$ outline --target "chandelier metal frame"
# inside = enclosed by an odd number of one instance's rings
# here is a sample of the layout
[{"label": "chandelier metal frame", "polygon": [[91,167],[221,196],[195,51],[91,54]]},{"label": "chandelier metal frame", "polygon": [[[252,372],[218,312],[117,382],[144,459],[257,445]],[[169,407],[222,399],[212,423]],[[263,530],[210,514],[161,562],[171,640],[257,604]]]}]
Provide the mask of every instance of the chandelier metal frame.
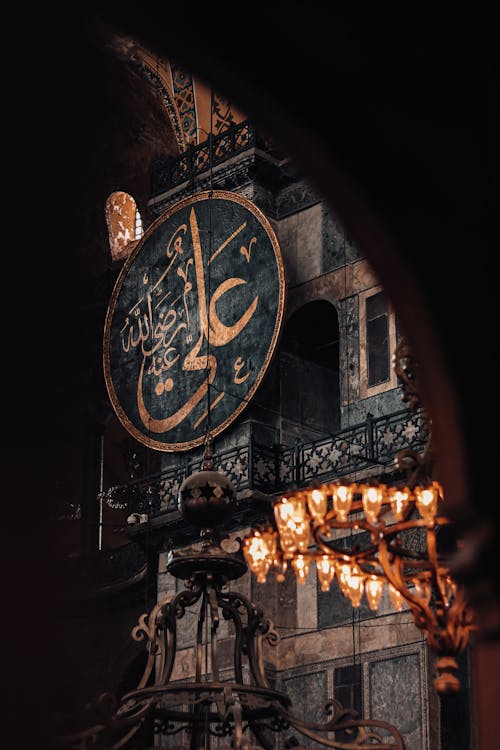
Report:
[{"label": "chandelier metal frame", "polygon": [[[248,570],[238,542],[236,551],[227,551],[227,542],[214,531],[204,529],[202,548],[190,547],[170,554],[167,570],[175,577],[185,580],[186,588],[174,596],[166,596],[147,614],[143,614],[132,631],[133,640],[145,642],[147,657],[145,669],[136,689],[125,694],[119,703],[111,694],[104,694],[79,717],[80,729],[59,734],[59,744],[67,750],[110,750],[145,747],[141,735],[148,726],[151,735],[170,737],[179,736],[179,742],[164,739],[171,750],[205,750],[212,746],[212,738],[226,738],[228,744],[218,745],[221,750],[274,750],[278,736],[281,746],[302,750],[297,734],[313,740],[318,747],[359,750],[375,744],[378,750],[405,750],[404,741],[397,729],[386,721],[360,718],[356,711],[332,699],[325,707],[325,722],[307,722],[294,713],[289,696],[272,687],[266,674],[263,645],[275,646],[279,639],[271,621],[243,594],[228,590],[227,582],[240,578]],[[178,642],[178,628],[187,612],[198,604],[194,678],[186,680],[173,679]],[[230,667],[226,658],[222,669],[218,631],[222,619],[229,620],[234,638]],[[208,472],[202,471],[188,478],[191,512],[201,496],[195,491],[205,484]],[[204,516],[212,498],[216,514],[221,509],[219,487],[212,476],[209,481],[215,493],[203,503]],[[348,736],[347,742],[334,739],[339,731]],[[225,492],[228,486],[221,474]]]},{"label": "chandelier metal frame", "polygon": [[[406,480],[389,485],[378,481],[314,483],[304,489],[293,488],[273,503],[274,522],[251,531],[243,541],[243,551],[250,568],[261,583],[272,569],[281,582],[289,565],[293,568],[298,582],[303,585],[313,563],[322,589],[327,591],[336,577],[342,592],[358,608],[365,594],[370,610],[376,611],[386,584],[394,610],[400,611],[405,601],[411,610],[415,624],[422,632],[429,646],[437,656],[437,676],[434,683],[437,692],[443,694],[459,691],[457,655],[466,648],[474,621],[463,590],[452,577],[452,563],[456,548],[452,523],[445,513],[444,493],[441,484],[433,478],[434,458],[431,428],[423,455],[408,448],[395,455],[395,466],[406,472]],[[401,339],[394,358],[394,367],[403,387],[403,400],[408,401],[412,410],[421,408],[418,381],[418,366],[405,339]],[[338,541],[342,535],[350,544],[349,549]]]}]

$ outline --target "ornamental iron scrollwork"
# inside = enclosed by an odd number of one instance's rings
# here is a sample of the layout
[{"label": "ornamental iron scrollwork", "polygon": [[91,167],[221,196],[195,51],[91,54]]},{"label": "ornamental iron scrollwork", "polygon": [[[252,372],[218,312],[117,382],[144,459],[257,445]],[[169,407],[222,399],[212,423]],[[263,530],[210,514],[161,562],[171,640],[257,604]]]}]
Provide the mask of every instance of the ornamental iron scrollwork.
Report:
[{"label": "ornamental iron scrollwork", "polygon": [[[147,726],[153,736],[172,737],[174,744],[168,741],[167,747],[195,750],[211,746],[211,738],[227,738],[227,744],[219,745],[220,750],[274,750],[278,736],[281,747],[301,750],[300,737],[312,740],[320,747],[355,750],[363,750],[375,743],[379,750],[405,750],[404,742],[397,729],[386,722],[359,718],[357,712],[332,700],[325,708],[327,717],[324,723],[310,722],[294,714],[289,696],[271,687],[266,674],[263,649],[264,643],[274,647],[279,641],[271,620],[243,594],[228,589],[228,582],[239,578],[248,570],[238,542],[236,551],[228,552],[222,539],[212,532],[201,545],[170,553],[167,568],[172,575],[185,581],[186,588],[177,594],[164,597],[148,613],[142,614],[132,632],[132,639],[145,644],[147,659],[143,674],[135,689],[124,695],[119,703],[109,694],[103,695],[79,717],[78,729],[59,736],[57,745],[68,750],[114,750],[139,747],[137,739]],[[173,679],[178,648],[178,632],[186,614],[198,605],[194,650],[195,673],[192,681]],[[222,620],[229,622],[233,633],[231,666],[228,674],[226,641],[224,670],[221,665],[219,631]],[[335,740],[335,735],[341,731],[348,741]]]}]

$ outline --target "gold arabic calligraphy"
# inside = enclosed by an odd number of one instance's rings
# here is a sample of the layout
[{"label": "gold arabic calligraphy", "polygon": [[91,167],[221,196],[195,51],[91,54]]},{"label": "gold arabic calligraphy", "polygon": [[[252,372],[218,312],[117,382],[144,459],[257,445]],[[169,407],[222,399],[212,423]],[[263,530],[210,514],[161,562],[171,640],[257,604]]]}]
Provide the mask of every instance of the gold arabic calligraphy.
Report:
[{"label": "gold arabic calligraphy", "polygon": [[[218,362],[212,348],[222,347],[236,338],[247,325],[256,311],[259,299],[258,294],[239,319],[232,325],[224,325],[219,318],[216,305],[231,289],[247,283],[243,278],[229,277],[219,284],[207,302],[202,250],[197,217],[193,207],[189,215],[189,227],[193,249],[193,257],[185,257],[184,241],[188,235],[188,224],[181,224],[172,234],[166,248],[167,265],[159,279],[129,310],[120,333],[123,352],[140,347],[142,357],[137,384],[137,405],[142,423],[153,433],[164,433],[176,427],[188,416],[204,397],[215,378]],[[181,371],[185,373],[203,371],[207,373],[203,381],[183,404],[171,415],[160,418],[154,417],[146,405],[144,383],[151,377],[155,383],[154,392],[158,397],[173,390],[175,383],[169,372],[182,356],[179,345],[181,332],[185,332],[185,342],[192,345],[182,361]],[[163,284],[176,260],[178,261],[177,272],[183,283],[183,291],[174,299],[170,301],[171,290],[166,291]],[[193,345],[194,322],[190,319],[188,299],[193,292],[192,273],[194,269],[196,283],[199,336]],[[234,363],[234,383],[241,384],[250,374],[250,370],[245,370],[245,362],[239,355]],[[215,259],[248,224],[244,222],[212,253],[207,265],[211,264]],[[241,252],[250,263],[250,251],[256,244],[256,237],[252,237],[247,248],[241,246]],[[214,402],[212,408],[223,398],[223,391]],[[195,428],[202,422],[206,412],[196,421]],[[147,286],[149,278],[145,275],[142,282]],[[182,298],[181,309],[174,307]],[[163,308],[165,303],[170,304],[167,312]]]}]

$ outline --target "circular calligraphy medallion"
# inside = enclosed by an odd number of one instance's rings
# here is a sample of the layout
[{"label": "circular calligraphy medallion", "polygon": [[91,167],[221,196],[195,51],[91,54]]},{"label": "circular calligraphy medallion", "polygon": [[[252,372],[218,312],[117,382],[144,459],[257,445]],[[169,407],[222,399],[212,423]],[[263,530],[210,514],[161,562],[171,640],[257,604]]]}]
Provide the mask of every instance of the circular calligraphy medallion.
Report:
[{"label": "circular calligraphy medallion", "polygon": [[156,220],[144,235],[122,269],[115,285],[107,313],[104,332],[104,373],[109,396],[120,421],[135,438],[147,446],[164,451],[188,450],[204,443],[209,425],[211,435],[215,436],[227,428],[249,403],[268,369],[279,335],[283,318],[285,290],[283,263],[277,238],[268,220],[252,202],[237,194],[224,191],[205,191],[180,201]]}]

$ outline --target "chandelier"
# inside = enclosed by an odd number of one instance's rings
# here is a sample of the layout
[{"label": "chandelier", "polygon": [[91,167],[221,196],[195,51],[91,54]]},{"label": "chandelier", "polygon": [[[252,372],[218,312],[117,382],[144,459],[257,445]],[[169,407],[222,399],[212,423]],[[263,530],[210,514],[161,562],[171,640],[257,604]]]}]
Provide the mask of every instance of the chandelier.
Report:
[{"label": "chandelier", "polygon": [[[437,674],[434,683],[437,692],[443,694],[459,691],[457,655],[465,648],[474,625],[463,592],[452,576],[451,565],[456,546],[452,524],[446,515],[443,488],[432,476],[434,459],[431,433],[423,456],[405,448],[396,455],[396,467],[406,471],[406,481],[387,484],[375,481],[315,483],[304,489],[293,488],[274,502],[274,522],[251,531],[243,541],[243,551],[249,566],[259,582],[263,583],[272,570],[281,583],[289,566],[293,569],[299,584],[304,584],[311,568],[315,568],[321,589],[326,592],[336,578],[341,591],[350,601],[353,607],[359,607],[364,596],[371,611],[377,610],[386,586],[395,611],[400,611],[406,602],[412,613],[414,621],[437,656]],[[403,398],[413,410],[420,406],[417,377],[418,369],[404,338],[396,350],[394,366],[403,386]]]},{"label": "chandelier", "polygon": [[[112,694],[104,694],[77,717],[69,717],[59,727],[58,746],[70,750],[117,750],[121,748],[168,747],[172,750],[207,750],[216,746],[221,750],[272,750],[276,747],[302,749],[297,734],[315,742],[315,747],[360,750],[375,743],[378,750],[405,750],[405,744],[397,729],[386,721],[360,718],[354,709],[344,707],[334,699],[325,705],[325,722],[310,722],[294,714],[289,696],[271,686],[265,669],[264,644],[275,646],[279,640],[272,623],[245,595],[228,588],[228,583],[242,577],[248,570],[239,542],[221,534],[217,527],[230,519],[236,504],[236,493],[229,479],[213,469],[211,447],[207,441],[201,470],[186,478],[180,487],[178,505],[183,518],[198,529],[201,544],[169,552],[167,572],[185,582],[185,589],[174,595],[165,597],[148,613],[143,614],[131,637],[146,644],[147,659],[143,674],[136,687],[117,701]],[[187,613],[197,617],[194,650],[194,677],[179,680],[175,673],[179,627]],[[230,622],[233,638],[231,653],[226,641],[220,644],[220,626],[223,620]]]}]

